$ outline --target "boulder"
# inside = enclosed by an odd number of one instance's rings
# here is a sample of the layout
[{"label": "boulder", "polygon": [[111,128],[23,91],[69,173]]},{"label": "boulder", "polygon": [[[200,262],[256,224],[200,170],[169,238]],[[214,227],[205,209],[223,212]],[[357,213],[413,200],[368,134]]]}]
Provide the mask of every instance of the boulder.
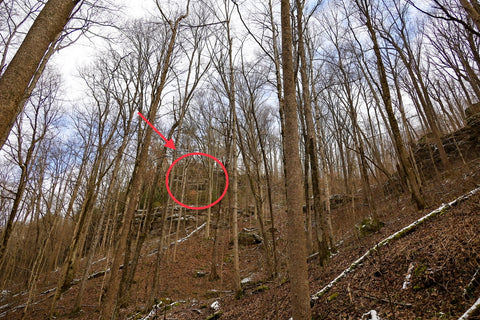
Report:
[{"label": "boulder", "polygon": [[480,102],[476,102],[478,103],[471,104],[471,106],[467,107],[465,110],[465,117],[467,121],[468,119],[468,118],[476,114],[479,114],[480,112]]},{"label": "boulder", "polygon": [[344,194],[334,194],[329,197],[331,209],[334,209],[344,205],[354,200],[354,197]]},{"label": "boulder", "polygon": [[383,193],[386,197],[387,196],[400,193],[405,191],[403,190],[405,190],[398,172],[393,175],[384,183],[382,187]]},{"label": "boulder", "polygon": [[205,277],[207,274],[206,272],[202,271],[196,271],[195,276],[197,278]]},{"label": "boulder", "polygon": [[245,246],[258,244],[263,242],[263,238],[261,237],[257,228],[243,228],[238,234],[238,238],[239,244]]},{"label": "boulder", "polygon": [[[180,218],[181,221],[185,221],[188,223],[193,223],[196,221],[196,217],[191,215],[185,214],[183,215],[181,215]],[[175,222],[177,222],[179,218],[179,214],[176,214],[176,213],[172,215],[167,217],[167,220],[172,220]]]},{"label": "boulder", "polygon": [[[456,131],[441,137],[442,143],[449,159],[452,162],[461,161],[462,157],[466,162],[480,157],[480,102],[471,106],[465,110],[466,118],[466,126]],[[436,145],[429,139],[427,134],[422,137],[413,147],[414,156],[419,170],[425,178],[429,178],[435,175],[435,170],[442,171],[443,169],[438,149]]]}]

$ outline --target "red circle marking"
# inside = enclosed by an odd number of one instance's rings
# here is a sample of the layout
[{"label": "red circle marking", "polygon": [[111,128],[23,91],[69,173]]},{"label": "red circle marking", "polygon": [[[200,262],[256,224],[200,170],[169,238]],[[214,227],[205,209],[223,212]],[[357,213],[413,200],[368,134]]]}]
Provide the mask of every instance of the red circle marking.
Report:
[{"label": "red circle marking", "polygon": [[[182,156],[177,159],[172,163],[167,172],[166,177],[166,186],[168,193],[173,200],[178,204],[186,208],[195,210],[199,210],[206,209],[215,205],[224,197],[226,193],[228,188],[229,180],[227,171],[225,167],[218,159],[211,155],[205,153],[195,152],[193,153],[189,153]],[[223,170],[225,174],[226,183],[224,191],[216,201],[208,205],[200,207],[195,207],[184,204],[175,198],[172,193],[169,186],[169,176],[172,169],[177,162],[189,156],[193,156],[195,155],[199,155],[208,157],[212,159],[218,163]]]}]

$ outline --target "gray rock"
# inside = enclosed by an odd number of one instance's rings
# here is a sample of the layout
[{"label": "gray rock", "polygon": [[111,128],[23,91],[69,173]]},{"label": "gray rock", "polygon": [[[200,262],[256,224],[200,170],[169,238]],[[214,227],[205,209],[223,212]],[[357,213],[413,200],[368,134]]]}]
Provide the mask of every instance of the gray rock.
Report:
[{"label": "gray rock", "polygon": [[238,238],[239,244],[245,246],[258,244],[263,242],[263,238],[260,235],[257,228],[243,228],[238,234]]}]

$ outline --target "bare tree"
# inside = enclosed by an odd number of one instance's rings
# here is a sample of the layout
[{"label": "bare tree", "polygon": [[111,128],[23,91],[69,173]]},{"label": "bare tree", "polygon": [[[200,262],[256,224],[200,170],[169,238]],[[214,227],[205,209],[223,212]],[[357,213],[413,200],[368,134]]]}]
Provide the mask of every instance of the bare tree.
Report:
[{"label": "bare tree", "polygon": [[[421,69],[422,62],[419,54],[414,52],[412,35],[409,33],[414,31],[408,31],[412,29],[406,27],[407,22],[408,6],[403,5],[396,0],[385,5],[385,10],[388,14],[387,19],[378,22],[374,22],[375,26],[380,29],[379,34],[388,44],[392,46],[399,56],[407,72],[414,90],[415,94],[414,98],[418,99],[425,115],[428,125],[436,145],[438,149],[443,166],[446,170],[451,167],[450,162],[444,148],[441,140],[442,132],[440,125],[438,123],[438,118],[427,88],[427,83]],[[422,41],[418,36],[416,39],[417,45],[417,51],[421,51]]]},{"label": "bare tree", "polygon": [[234,253],[234,283],[236,294],[239,298],[243,293],[240,278],[239,253],[238,236],[238,151],[237,146],[238,142],[236,100],[235,94],[236,90],[234,71],[234,40],[232,30],[232,16],[234,8],[230,1],[224,0],[222,11],[218,13],[213,7],[213,2],[211,9],[216,16],[218,21],[222,21],[222,29],[223,34],[219,34],[215,41],[214,45],[210,48],[213,61],[213,66],[216,70],[220,79],[221,84],[228,100],[230,124],[228,129],[229,143],[229,169],[231,178],[230,185],[232,220],[232,226]]},{"label": "bare tree", "polygon": [[293,319],[300,320],[310,320],[311,318],[306,245],[306,241],[304,227],[304,217],[302,211],[302,177],[298,142],[299,144],[296,98],[293,63],[292,48],[292,36],[290,8],[290,4],[288,0],[281,0],[281,7],[282,37],[282,52],[284,95],[285,127],[283,133],[284,156],[286,180],[287,214],[288,228],[287,226],[288,250],[288,263],[290,278],[292,309]]},{"label": "bare tree", "polygon": [[[179,137],[183,124],[185,116],[189,108],[195,92],[201,80],[210,67],[210,63],[202,64],[201,58],[203,51],[203,46],[207,37],[207,30],[199,28],[193,28],[178,34],[178,40],[181,50],[181,56],[188,62],[183,70],[175,71],[176,68],[172,68],[177,84],[178,106],[174,111],[174,122],[167,135],[167,140],[171,139],[176,130],[178,132],[176,141],[180,141]],[[154,196],[156,193],[156,188],[165,178],[167,161],[166,149],[162,148],[156,155],[155,174],[152,181],[151,188],[147,202],[145,206],[147,211],[144,224],[144,228],[140,231],[134,252],[132,260],[127,272],[122,273],[121,294],[121,300],[124,302],[128,301],[130,290],[139,260],[142,247],[146,239],[150,223],[153,217]],[[193,25],[198,25],[204,22],[205,17],[201,16],[192,18],[186,17],[184,22]],[[175,241],[174,256],[175,256],[177,241]],[[180,216],[177,223],[181,222]],[[177,228],[176,238],[179,233]]]},{"label": "bare tree", "polygon": [[[125,207],[121,230],[118,244],[115,250],[108,286],[106,289],[105,302],[101,312],[102,319],[116,318],[118,308],[116,307],[119,291],[120,282],[118,278],[119,268],[122,261],[122,255],[127,253],[127,243],[130,232],[130,227],[138,202],[138,197],[145,172],[148,158],[148,154],[152,138],[153,130],[147,126],[139,151],[139,155],[135,162],[134,170],[129,183],[126,200],[127,203]],[[146,117],[152,122],[156,115],[161,101],[163,89],[165,87],[176,40],[180,22],[188,16],[189,12],[189,1],[186,7],[186,11],[173,21],[167,19],[170,30],[169,38],[163,63],[158,63],[155,70],[155,87],[153,88],[152,97]],[[160,5],[157,3],[158,8],[163,15]]]},{"label": "bare tree", "polygon": [[309,158],[309,162],[312,172],[312,188],[314,203],[314,210],[317,221],[317,238],[319,254],[319,261],[322,266],[326,264],[330,255],[329,248],[328,234],[326,228],[325,217],[321,212],[323,208],[322,194],[320,188],[320,173],[319,166],[318,151],[314,121],[313,120],[313,113],[308,75],[307,57],[304,32],[307,28],[304,24],[304,1],[296,0],[297,18],[298,52],[300,63],[299,69],[301,80],[303,109],[303,114],[305,118],[307,139],[305,148]]},{"label": "bare tree", "polygon": [[[261,232],[265,242],[265,248],[266,264],[270,277],[275,277],[277,272],[276,239],[272,233],[271,242],[266,231],[265,214],[264,206],[267,201],[272,225],[270,229],[274,229],[274,220],[272,199],[270,165],[267,158],[265,149],[266,141],[271,133],[272,121],[269,108],[266,107],[263,101],[262,90],[265,90],[266,80],[261,74],[261,71],[256,69],[261,67],[256,63],[246,66],[242,58],[241,75],[237,82],[237,91],[238,101],[241,112],[241,117],[238,122],[238,130],[243,139],[239,139],[239,144],[246,173],[249,179],[250,186],[255,202],[255,210],[258,220]],[[265,191],[267,194],[265,198]]]},{"label": "bare tree", "polygon": [[[407,0],[407,2],[422,12],[433,18],[453,22],[462,26],[469,32],[480,38],[480,7],[477,1],[473,0],[432,0],[431,8],[434,10],[431,11],[415,4],[412,0]],[[476,26],[474,27],[470,24],[462,13],[466,13]]]},{"label": "bare tree", "polygon": [[52,125],[58,117],[58,111],[55,110],[55,101],[59,86],[58,77],[50,74],[50,77],[46,76],[31,102],[32,106],[31,110],[23,113],[16,123],[16,141],[9,143],[12,155],[19,167],[21,172],[15,193],[13,202],[3,234],[2,241],[0,245],[0,262],[2,262],[13,228],[13,224],[18,214],[23,196],[32,173],[34,163],[39,145],[46,137]]},{"label": "bare tree", "polygon": [[6,68],[0,79],[0,148],[2,148],[14,123],[16,118],[23,108],[23,101],[25,97],[25,93],[43,58],[45,53],[61,32],[69,20],[72,12],[80,0],[49,0],[36,19],[16,53],[14,57]]},{"label": "bare tree", "polygon": [[413,168],[412,162],[409,158],[408,154],[403,143],[403,139],[399,129],[397,120],[393,111],[392,99],[386,71],[377,35],[377,32],[374,27],[371,15],[372,9],[372,4],[370,0],[354,0],[354,4],[358,10],[360,21],[365,24],[371,41],[372,41],[373,49],[375,55],[377,70],[381,91],[381,96],[388,116],[388,120],[393,136],[395,146],[403,171],[405,174],[413,200],[419,209],[423,209],[426,205],[418,178]]}]

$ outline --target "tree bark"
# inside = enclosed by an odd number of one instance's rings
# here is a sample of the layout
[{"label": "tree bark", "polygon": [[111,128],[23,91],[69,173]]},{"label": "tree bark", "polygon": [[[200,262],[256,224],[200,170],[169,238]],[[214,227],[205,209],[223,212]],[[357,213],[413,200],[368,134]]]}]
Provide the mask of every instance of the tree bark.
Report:
[{"label": "tree bark", "polygon": [[296,100],[292,51],[292,30],[290,20],[290,5],[289,0],[281,0],[282,47],[283,69],[284,97],[284,107],[285,123],[283,140],[286,184],[288,235],[288,264],[290,279],[292,311],[293,319],[298,320],[310,320],[311,316],[306,245],[304,226],[304,219],[302,209],[303,196],[301,164],[299,150],[299,141]]},{"label": "tree bark", "polygon": [[46,52],[51,44],[62,31],[69,20],[72,12],[79,0],[49,0],[36,19],[19,48],[0,79],[0,149],[2,148],[14,123],[16,118],[23,108],[23,103],[26,91],[42,60]]},{"label": "tree bark", "polygon": [[460,2],[462,6],[468,14],[475,24],[475,25],[480,32],[480,6],[478,2],[479,1],[460,0]]}]

